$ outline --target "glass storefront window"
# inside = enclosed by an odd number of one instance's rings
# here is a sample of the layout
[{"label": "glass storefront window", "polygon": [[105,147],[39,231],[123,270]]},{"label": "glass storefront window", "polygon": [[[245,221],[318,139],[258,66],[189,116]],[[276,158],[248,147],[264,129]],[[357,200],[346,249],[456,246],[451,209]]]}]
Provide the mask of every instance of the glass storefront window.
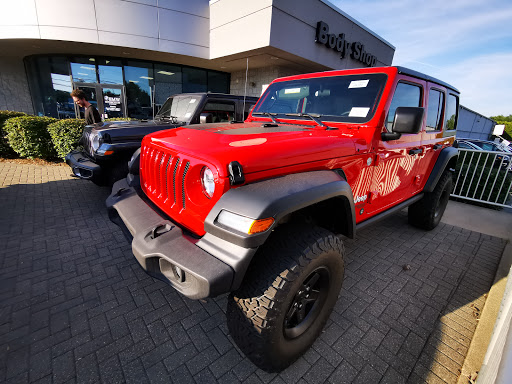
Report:
[{"label": "glass storefront window", "polygon": [[182,92],[182,72],[181,67],[172,65],[160,64],[154,64],[155,78],[155,102],[157,111],[164,104],[168,97]]},{"label": "glass storefront window", "polygon": [[124,67],[128,113],[130,117],[141,119],[153,119],[152,96],[152,88],[154,81],[152,63],[134,62],[129,61],[127,66]]},{"label": "glass storefront window", "polygon": [[[70,62],[73,80],[74,82],[91,83],[96,83],[97,81],[96,70],[96,66],[94,62],[90,63],[91,62]],[[79,61],[84,61],[83,59]]]},{"label": "glass storefront window", "polygon": [[229,93],[229,75],[224,73],[209,71],[208,74],[208,92],[225,93]]},{"label": "glass storefront window", "polygon": [[207,71],[202,69],[191,68],[183,67],[183,93],[200,92],[207,92]]},{"label": "glass storefront window", "polygon": [[[92,92],[88,96],[91,103],[96,104],[98,96],[104,102],[105,115],[125,116],[141,119],[151,119],[170,96],[181,93],[198,92],[209,92],[229,93],[229,74],[225,73],[178,65],[116,58],[81,56],[56,56],[28,56],[25,60],[35,113],[58,118],[75,118],[74,104],[69,94],[74,87],[84,88]],[[121,96],[121,108],[118,102]],[[126,99],[126,110],[123,106]]]},{"label": "glass storefront window", "polygon": [[101,59],[98,62],[98,68],[99,82],[103,84],[110,84],[123,85],[123,75],[122,64],[121,60]]}]

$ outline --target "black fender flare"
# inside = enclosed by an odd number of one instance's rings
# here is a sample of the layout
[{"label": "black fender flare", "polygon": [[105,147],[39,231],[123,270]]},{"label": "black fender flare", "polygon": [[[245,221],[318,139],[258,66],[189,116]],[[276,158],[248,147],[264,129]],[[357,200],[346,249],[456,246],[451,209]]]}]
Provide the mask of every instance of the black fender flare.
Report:
[{"label": "black fender flare", "polygon": [[[210,212],[205,221],[204,227],[206,232],[229,242],[245,248],[255,248],[263,244],[270,234],[272,228],[276,226],[282,218],[289,214],[322,201],[337,197],[341,198],[348,209],[345,216],[339,220],[347,220],[347,237],[353,237],[355,233],[355,215],[352,191],[347,181],[335,171],[323,170],[292,174],[246,185],[232,189],[225,193]],[[239,215],[255,219],[274,218],[274,223],[271,229],[259,234],[249,235],[233,231],[217,225],[215,220],[223,209]]]},{"label": "black fender flare", "polygon": [[[432,192],[437,184],[443,173],[448,166],[451,161],[456,161],[458,154],[458,149],[453,147],[445,147],[441,152],[434,166],[426,183],[423,191],[428,193]],[[455,164],[453,166],[455,169]]]}]

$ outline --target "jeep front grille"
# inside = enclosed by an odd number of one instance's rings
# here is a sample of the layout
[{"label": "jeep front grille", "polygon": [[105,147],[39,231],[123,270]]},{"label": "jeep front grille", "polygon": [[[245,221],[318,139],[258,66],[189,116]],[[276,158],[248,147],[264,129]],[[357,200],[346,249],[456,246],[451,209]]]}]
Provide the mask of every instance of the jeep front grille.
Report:
[{"label": "jeep front grille", "polygon": [[156,201],[158,205],[162,204],[168,207],[178,209],[178,207],[186,208],[185,179],[190,166],[190,161],[181,158],[177,155],[173,155],[151,147],[146,145],[141,154],[141,170],[143,178],[143,187],[149,197]]},{"label": "jeep front grille", "polygon": [[81,144],[83,145],[84,149],[87,154],[94,155],[94,154],[91,147],[90,136],[91,136],[92,128],[90,127],[85,127],[83,132],[81,140]]}]

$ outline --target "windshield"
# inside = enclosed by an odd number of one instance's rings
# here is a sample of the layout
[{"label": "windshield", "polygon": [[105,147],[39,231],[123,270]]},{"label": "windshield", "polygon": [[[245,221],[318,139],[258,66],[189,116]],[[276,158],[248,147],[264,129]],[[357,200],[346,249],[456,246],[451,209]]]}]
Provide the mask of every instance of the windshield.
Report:
[{"label": "windshield", "polygon": [[170,119],[175,120],[181,122],[187,122],[193,117],[195,110],[198,106],[201,98],[197,95],[186,95],[184,96],[179,96],[169,97],[163,105],[155,117],[155,118],[159,119]]},{"label": "windshield", "polygon": [[[272,83],[267,89],[261,98],[253,113],[271,113],[277,118],[290,118],[285,114],[308,114],[319,115],[319,119],[323,121],[362,123],[369,121],[374,114],[387,79],[387,74],[363,74],[356,75],[337,76],[305,79]],[[298,116],[307,120],[311,118]]]}]

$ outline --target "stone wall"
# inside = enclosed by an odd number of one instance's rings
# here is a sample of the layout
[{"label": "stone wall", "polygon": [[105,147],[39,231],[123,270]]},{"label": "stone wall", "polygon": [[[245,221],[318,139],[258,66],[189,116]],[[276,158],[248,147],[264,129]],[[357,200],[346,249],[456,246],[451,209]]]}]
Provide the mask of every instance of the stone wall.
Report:
[{"label": "stone wall", "polygon": [[4,58],[0,58],[0,110],[6,110],[26,112],[30,114],[34,113],[24,65],[22,58]]}]

